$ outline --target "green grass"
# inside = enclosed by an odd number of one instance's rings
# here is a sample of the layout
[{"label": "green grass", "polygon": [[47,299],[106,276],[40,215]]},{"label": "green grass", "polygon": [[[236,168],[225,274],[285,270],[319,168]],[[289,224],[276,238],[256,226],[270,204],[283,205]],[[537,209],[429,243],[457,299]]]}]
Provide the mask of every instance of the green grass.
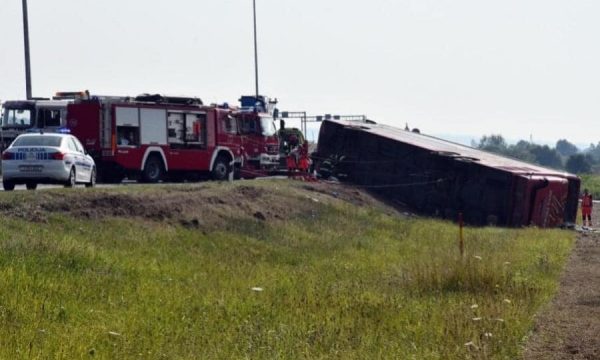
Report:
[{"label": "green grass", "polygon": [[582,191],[587,188],[592,195],[594,199],[600,199],[600,175],[594,174],[579,174],[580,178],[582,179],[581,190]]},{"label": "green grass", "polygon": [[479,228],[465,229],[466,253],[463,259],[458,253],[456,225],[434,220],[399,219],[374,209],[358,208],[339,202],[328,204],[319,202],[311,213],[289,222],[242,221],[230,229],[206,232],[168,224],[129,219],[73,220],[61,215],[52,215],[47,223],[32,223],[4,217],[0,221],[0,358],[207,359],[269,358],[282,359],[366,359],[383,358],[406,359],[515,359],[531,326],[534,313],[555,293],[558,277],[573,244],[574,233],[555,230]]}]

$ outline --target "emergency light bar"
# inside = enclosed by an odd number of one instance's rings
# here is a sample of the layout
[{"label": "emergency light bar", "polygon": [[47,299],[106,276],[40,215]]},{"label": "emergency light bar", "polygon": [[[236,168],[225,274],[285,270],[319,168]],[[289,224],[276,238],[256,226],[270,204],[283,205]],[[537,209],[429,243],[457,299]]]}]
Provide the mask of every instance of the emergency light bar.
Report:
[{"label": "emergency light bar", "polygon": [[86,91],[64,92],[56,92],[55,96],[52,98],[55,100],[79,99],[89,99],[90,95],[89,91],[87,89]]},{"label": "emergency light bar", "polygon": [[31,128],[26,130],[25,132],[28,133],[39,133],[43,134],[44,132],[49,133],[53,133],[70,134],[71,132],[70,128],[62,127],[60,128],[53,129],[39,128]]}]

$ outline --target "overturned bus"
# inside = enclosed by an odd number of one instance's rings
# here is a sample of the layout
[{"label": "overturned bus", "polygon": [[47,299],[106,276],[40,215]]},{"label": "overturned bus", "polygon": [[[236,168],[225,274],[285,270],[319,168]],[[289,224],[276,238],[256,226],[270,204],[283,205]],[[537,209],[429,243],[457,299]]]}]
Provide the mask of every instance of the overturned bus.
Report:
[{"label": "overturned bus", "polygon": [[573,224],[576,218],[580,185],[580,179],[575,175],[542,167],[425,135],[371,122],[356,122],[325,120],[321,126],[317,150],[312,156],[318,172],[320,166],[335,166],[335,172],[344,180],[366,188],[392,202],[409,207],[420,213],[455,220],[461,212],[466,222],[475,225],[494,224],[502,226],[527,226],[552,227]]}]

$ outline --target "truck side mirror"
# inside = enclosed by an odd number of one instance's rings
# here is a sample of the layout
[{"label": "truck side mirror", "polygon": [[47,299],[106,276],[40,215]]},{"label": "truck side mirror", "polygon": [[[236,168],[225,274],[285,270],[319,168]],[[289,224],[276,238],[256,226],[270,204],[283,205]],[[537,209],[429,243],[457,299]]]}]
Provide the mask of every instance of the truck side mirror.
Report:
[{"label": "truck side mirror", "polygon": [[284,129],[285,127],[285,120],[281,119],[280,122],[280,129]]}]

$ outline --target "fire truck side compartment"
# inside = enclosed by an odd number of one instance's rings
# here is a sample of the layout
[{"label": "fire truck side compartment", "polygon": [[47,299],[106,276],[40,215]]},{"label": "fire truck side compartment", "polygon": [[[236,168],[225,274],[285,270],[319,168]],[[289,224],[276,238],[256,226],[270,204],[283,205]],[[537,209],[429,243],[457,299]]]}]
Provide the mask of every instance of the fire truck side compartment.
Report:
[{"label": "fire truck side compartment", "polygon": [[167,145],[167,126],[166,115],[167,113],[165,109],[156,109],[140,108],[140,130],[141,128],[140,141],[142,144],[163,145]]}]

